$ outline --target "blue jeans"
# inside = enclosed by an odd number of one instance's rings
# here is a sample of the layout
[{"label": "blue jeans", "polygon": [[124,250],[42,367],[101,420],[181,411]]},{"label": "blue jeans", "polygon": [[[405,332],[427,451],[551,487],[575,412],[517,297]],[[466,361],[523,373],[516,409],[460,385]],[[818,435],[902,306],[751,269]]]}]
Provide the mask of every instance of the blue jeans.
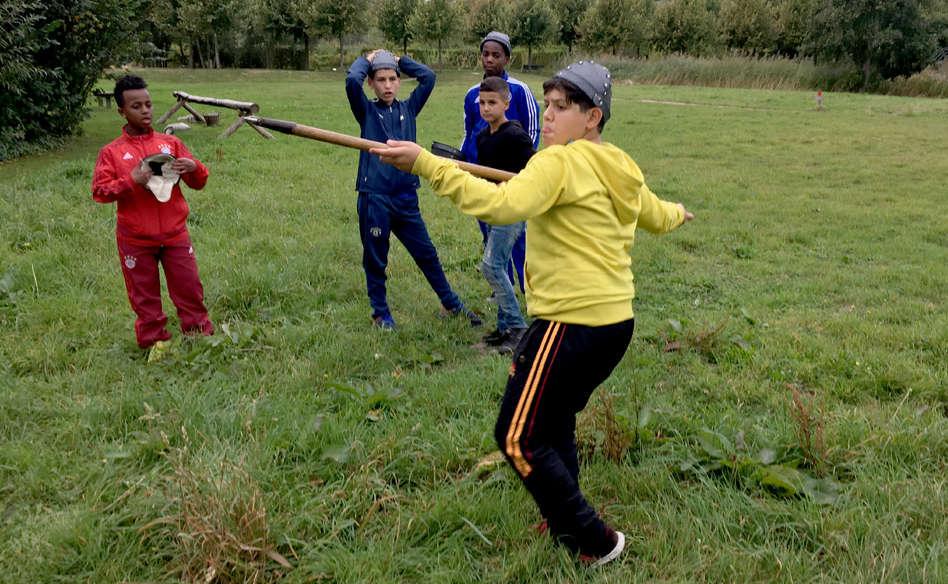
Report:
[{"label": "blue jeans", "polygon": [[420,213],[417,195],[414,191],[394,194],[359,193],[357,204],[361,239],[363,246],[363,266],[366,276],[367,290],[374,317],[390,314],[386,296],[386,270],[390,245],[390,235],[394,234],[405,247],[437,295],[443,307],[449,310],[458,310],[464,305],[448,283],[436,251]]},{"label": "blue jeans", "polygon": [[526,227],[523,221],[511,225],[499,226],[490,225],[481,266],[481,272],[493,289],[497,306],[497,328],[500,332],[516,328],[526,328],[526,323],[520,309],[516,294],[507,270],[511,257],[512,250]]},{"label": "blue jeans", "polygon": [[[516,285],[515,272],[516,276],[519,280],[519,287],[522,294],[525,290],[525,278],[524,274],[525,256],[525,241],[526,231],[524,227],[513,247],[510,257],[510,261],[507,266],[507,272],[512,285]],[[483,237],[483,243],[486,248],[489,231],[492,225],[479,220],[477,222]]]}]

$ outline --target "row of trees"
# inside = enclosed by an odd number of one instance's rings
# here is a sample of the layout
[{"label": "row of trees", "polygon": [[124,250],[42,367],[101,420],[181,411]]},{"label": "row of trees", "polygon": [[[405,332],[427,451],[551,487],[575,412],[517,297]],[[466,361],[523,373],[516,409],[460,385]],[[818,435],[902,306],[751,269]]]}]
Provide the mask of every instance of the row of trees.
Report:
[{"label": "row of trees", "polygon": [[588,52],[606,52],[639,57],[656,53],[684,53],[697,56],[715,55],[732,50],[755,56],[811,57],[818,60],[848,59],[863,70],[867,79],[874,74],[889,77],[912,73],[925,66],[939,46],[948,45],[948,0],[409,0],[155,0],[150,3],[146,35],[151,44],[196,67],[249,66],[310,68],[311,43],[316,39],[331,40],[337,48],[339,67],[344,65],[346,42],[359,43],[372,27],[381,32],[385,40],[407,52],[410,43],[437,47],[440,61],[443,47],[473,44],[492,29],[508,31],[516,45],[526,48],[531,63],[533,48],[557,44],[571,53],[578,46]]},{"label": "row of trees", "polygon": [[407,52],[410,46],[437,47],[439,56],[445,47],[462,47],[468,52],[489,30],[506,30],[518,47],[526,47],[528,64],[535,48],[557,45],[570,54],[576,49],[634,56],[676,52],[702,56],[737,51],[748,55],[802,57],[828,61],[849,61],[862,72],[865,81],[910,74],[923,68],[940,47],[948,47],[948,0],[3,0],[0,4],[0,160],[58,140],[76,130],[84,114],[84,104],[104,66],[135,60],[149,64],[164,60],[200,67],[310,68],[313,42],[330,40],[336,48],[339,66],[344,66],[346,43],[360,47],[367,42],[385,41]]}]

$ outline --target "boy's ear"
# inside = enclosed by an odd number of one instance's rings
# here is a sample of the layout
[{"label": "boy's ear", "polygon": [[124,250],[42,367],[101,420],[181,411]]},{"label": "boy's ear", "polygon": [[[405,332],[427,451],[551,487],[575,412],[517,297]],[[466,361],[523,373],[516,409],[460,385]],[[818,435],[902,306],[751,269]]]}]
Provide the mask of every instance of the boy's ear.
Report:
[{"label": "boy's ear", "polygon": [[586,111],[587,116],[586,125],[588,129],[597,128],[599,124],[603,117],[603,112],[601,108],[597,107],[593,107]]}]

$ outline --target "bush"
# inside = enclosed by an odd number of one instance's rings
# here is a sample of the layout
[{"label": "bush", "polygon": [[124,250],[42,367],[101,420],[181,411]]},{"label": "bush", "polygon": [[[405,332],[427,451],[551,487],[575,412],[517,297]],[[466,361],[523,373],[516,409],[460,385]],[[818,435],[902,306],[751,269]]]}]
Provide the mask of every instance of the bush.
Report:
[{"label": "bush", "polygon": [[138,26],[131,20],[138,8],[138,2],[115,0],[50,0],[41,3],[30,0],[10,0],[0,8],[0,104],[0,160],[16,157],[54,145],[75,132],[86,115],[86,101],[103,67],[132,45]]}]

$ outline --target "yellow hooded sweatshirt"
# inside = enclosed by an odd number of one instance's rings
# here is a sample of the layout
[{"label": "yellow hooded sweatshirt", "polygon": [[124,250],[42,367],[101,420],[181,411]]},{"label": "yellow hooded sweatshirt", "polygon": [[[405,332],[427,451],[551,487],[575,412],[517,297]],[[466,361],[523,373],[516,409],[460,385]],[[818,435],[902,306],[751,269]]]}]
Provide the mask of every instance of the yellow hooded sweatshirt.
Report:
[{"label": "yellow hooded sweatshirt", "polygon": [[632,303],[634,288],[630,254],[637,226],[654,233],[665,233],[679,226],[684,218],[679,205],[658,199],[645,184],[641,170],[626,153],[611,144],[577,140],[568,145],[547,147],[535,155],[518,175],[506,183],[495,184],[463,172],[452,162],[422,150],[411,171],[427,179],[437,194],[450,198],[460,210],[492,224],[501,225],[527,220],[527,238],[525,272],[527,309],[531,316],[548,320],[593,326],[613,324],[633,317]]}]

